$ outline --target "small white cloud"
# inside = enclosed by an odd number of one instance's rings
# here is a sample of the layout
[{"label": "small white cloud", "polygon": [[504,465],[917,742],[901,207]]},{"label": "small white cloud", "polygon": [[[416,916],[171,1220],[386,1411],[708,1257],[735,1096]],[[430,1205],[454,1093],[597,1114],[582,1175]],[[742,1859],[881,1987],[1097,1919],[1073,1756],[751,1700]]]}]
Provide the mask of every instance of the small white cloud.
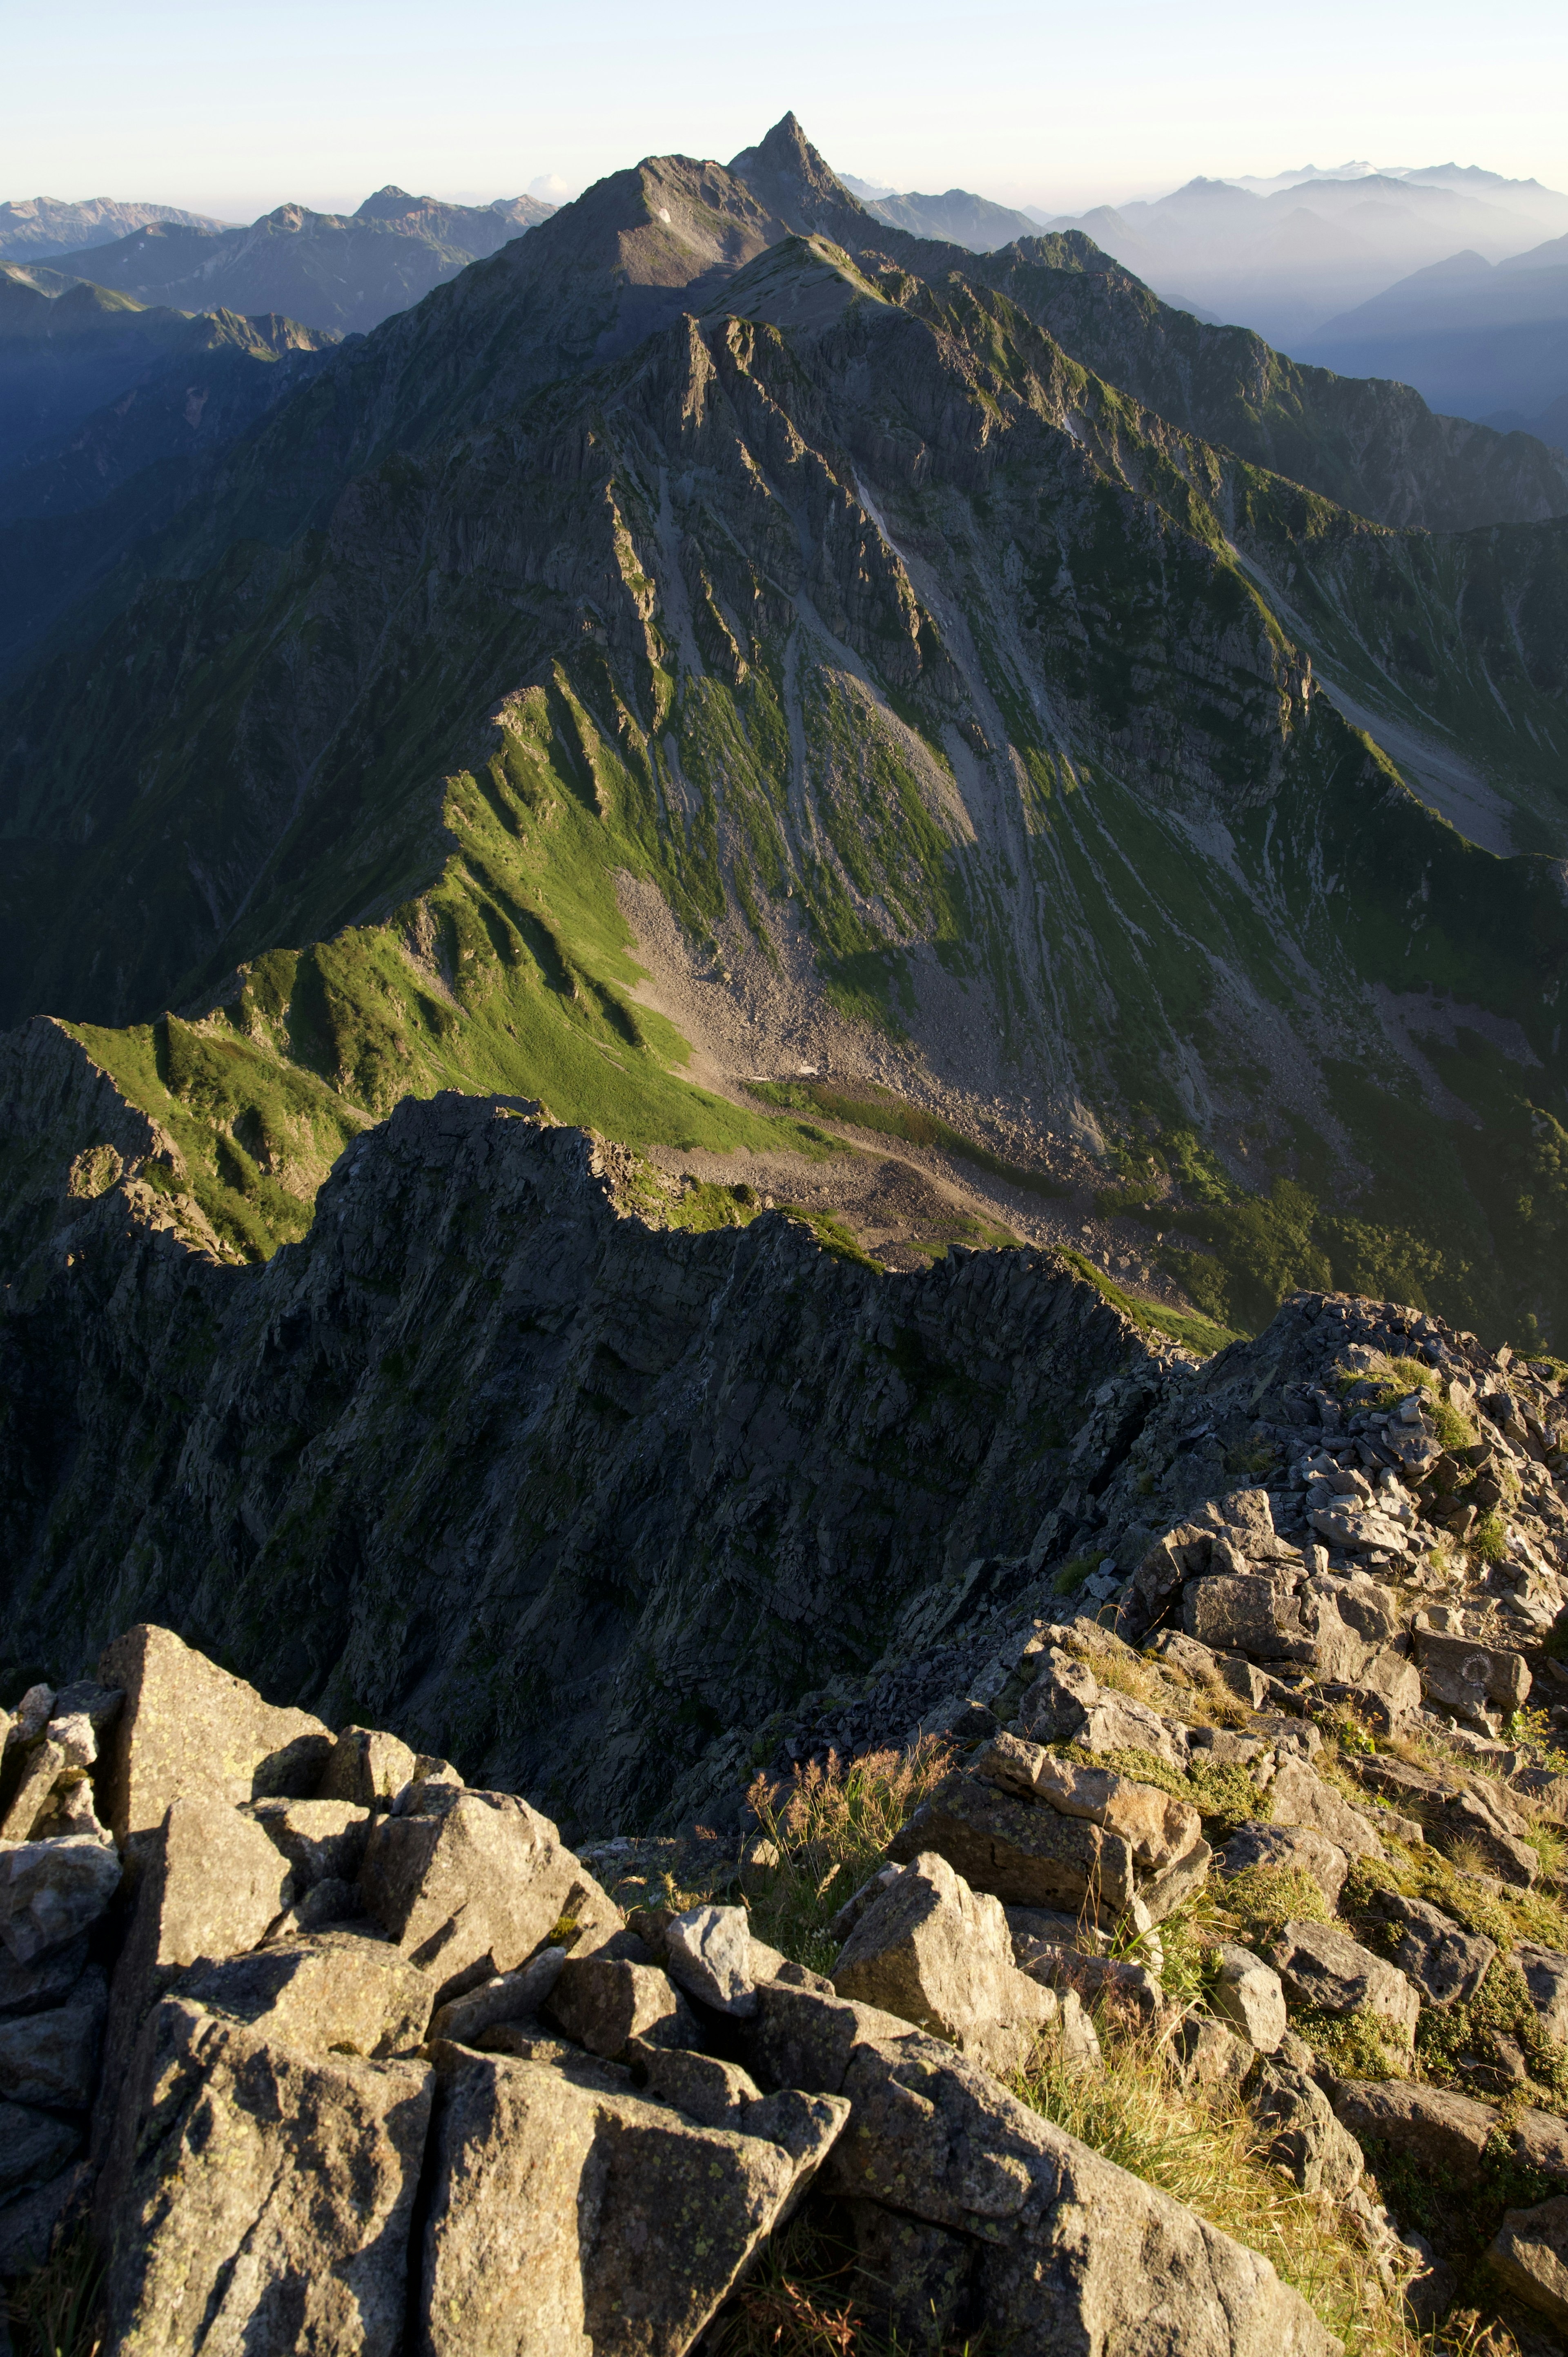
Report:
[{"label": "small white cloud", "polygon": [[558,205],[569,200],[570,192],[567,184],[558,174],[542,172],[529,182],[527,193],[538,199]]}]

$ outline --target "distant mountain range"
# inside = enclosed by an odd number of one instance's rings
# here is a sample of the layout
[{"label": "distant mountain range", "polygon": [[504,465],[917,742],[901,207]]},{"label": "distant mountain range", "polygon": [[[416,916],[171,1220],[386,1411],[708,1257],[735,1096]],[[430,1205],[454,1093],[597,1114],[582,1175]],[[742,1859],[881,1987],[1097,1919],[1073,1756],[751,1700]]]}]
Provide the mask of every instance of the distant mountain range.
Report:
[{"label": "distant mountain range", "polygon": [[[1545,416],[1568,391],[1568,198],[1540,184],[1454,164],[1379,170],[1359,163],[1324,170],[1309,166],[1269,178],[1196,179],[1164,198],[1069,215],[1013,210],[965,190],[901,195],[868,182],[846,180],[871,215],[916,234],[991,253],[1039,231],[1081,231],[1172,304],[1206,321],[1246,324],[1280,348],[1348,375],[1389,378],[1415,386],[1435,409],[1514,428]],[[1563,439],[1563,422],[1541,428]]]},{"label": "distant mountain range", "polygon": [[1369,301],[1331,320],[1302,345],[1303,356],[1349,375],[1392,377],[1416,384],[1435,407],[1480,419],[1504,408],[1520,419],[1533,418],[1568,393],[1568,235],[1493,263],[1479,252],[1465,250],[1394,283]]},{"label": "distant mountain range", "polygon": [[44,636],[64,605],[88,592],[127,549],[198,494],[206,465],[278,401],[316,373],[340,338],[272,314],[250,318],[229,311],[197,314],[142,307],[128,296],[37,266],[0,264],[0,667]]},{"label": "distant mountain range", "polygon": [[1538,184],[1447,165],[1403,173],[1301,178],[1263,195],[1229,181],[1198,178],[1162,199],[1045,220],[1047,229],[1080,229],[1170,301],[1254,328],[1278,347],[1300,353],[1340,315],[1379,296],[1392,284],[1467,250],[1494,264],[1568,232],[1568,199]]},{"label": "distant mountain range", "polygon": [[78,274],[149,305],[195,311],[223,307],[246,315],[276,313],[317,328],[362,333],[550,216],[554,208],[528,195],[480,207],[448,204],[389,186],[370,196],[350,217],[321,213],[295,204],[282,205],[246,228],[228,228],[167,217],[144,222],[113,242],[72,249],[72,268]]},{"label": "distant mountain range", "polygon": [[41,197],[28,199],[0,201],[0,260],[38,262],[123,237],[153,221],[173,222],[182,227],[221,231],[226,223],[169,206],[98,199],[74,204]]},{"label": "distant mountain range", "polygon": [[954,188],[940,195],[893,194],[865,201],[868,213],[916,236],[951,242],[980,253],[1000,249],[1019,238],[1037,235],[1038,224],[1029,214],[1002,206],[967,191]]}]

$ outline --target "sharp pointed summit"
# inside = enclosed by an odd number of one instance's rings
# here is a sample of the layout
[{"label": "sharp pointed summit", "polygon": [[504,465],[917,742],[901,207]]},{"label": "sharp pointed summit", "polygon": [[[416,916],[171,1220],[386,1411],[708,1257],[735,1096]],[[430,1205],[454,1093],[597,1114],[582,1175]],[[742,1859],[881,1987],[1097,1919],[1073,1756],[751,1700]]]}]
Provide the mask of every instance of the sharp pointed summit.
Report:
[{"label": "sharp pointed summit", "polygon": [[797,116],[789,111],[757,145],[737,154],[727,168],[794,231],[828,232],[854,247],[863,244],[877,225],[809,140]]}]

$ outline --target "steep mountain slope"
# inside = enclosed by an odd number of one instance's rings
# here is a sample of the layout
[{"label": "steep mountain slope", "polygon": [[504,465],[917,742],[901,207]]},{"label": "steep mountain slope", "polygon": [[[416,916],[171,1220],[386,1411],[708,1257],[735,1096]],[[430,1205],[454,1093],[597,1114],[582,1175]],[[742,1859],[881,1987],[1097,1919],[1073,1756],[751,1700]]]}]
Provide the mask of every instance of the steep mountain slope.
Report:
[{"label": "steep mountain slope", "polygon": [[1032,242],[973,263],[972,272],[1004,291],[1087,366],[1130,391],[1170,421],[1380,522],[1450,532],[1485,523],[1541,521],[1568,511],[1568,460],[1528,435],[1500,435],[1465,417],[1437,416],[1408,384],[1361,380],[1296,363],[1246,328],[1209,325],[1166,304],[1078,236]]},{"label": "steep mountain slope", "polygon": [[193,317],[177,310],[148,308],[126,296],[85,283],[65,282],[60,292],[46,292],[21,270],[0,268],[0,480],[12,474],[41,443],[64,436],[101,408],[170,366],[229,350],[268,361],[285,352],[321,350],[337,339],[310,331],[286,317],[243,317],[229,312],[204,312]]},{"label": "steep mountain slope", "polygon": [[[744,1734],[789,1697],[875,1659],[911,1592],[981,1553],[1023,1555],[1063,1488],[1089,1394],[1111,1383],[1124,1420],[1152,1398],[1159,1363],[1094,1287],[1050,1255],[959,1254],[922,1275],[896,1278],[822,1252],[801,1223],[767,1213],[739,1232],[660,1235],[618,1198],[628,1162],[508,1103],[442,1097],[404,1104],[328,1178],[311,1237],[260,1270],[215,1269],[145,1221],[146,1187],[134,1179],[89,1200],[0,1320],[0,1530],[9,1567],[0,1636],[8,1676],[44,1649],[54,1661],[95,1651],[102,1629],[169,1614],[263,1679],[365,1723],[398,1723],[593,1824],[681,1814],[676,1779],[697,1770],[689,1808],[745,1774]],[[1080,1478],[1129,1439],[1101,1410],[1071,1469]],[[722,1729],[735,1756],[701,1761]]]},{"label": "steep mountain slope", "polygon": [[124,203],[105,198],[75,204],[41,197],[0,202],[0,259],[26,262],[41,261],[125,235],[154,221],[202,230],[221,231],[224,223],[170,206],[145,203]]},{"label": "steep mountain slope", "polygon": [[[1443,823],[1316,689],[1311,651],[1365,694],[1415,699],[1421,662],[1455,672],[1441,721],[1488,764],[1537,760],[1531,736],[1561,731],[1563,683],[1549,658],[1563,532],[1546,524],[1439,542],[1366,522],[1198,439],[1079,366],[1011,299],[936,258],[932,277],[784,231],[791,216],[864,218],[795,130],[740,160],[750,178],[670,158],[618,178],[338,360],[239,453],[212,507],[104,636],[28,679],[5,706],[5,1004],[72,1017],[96,1061],[180,1137],[188,1190],[225,1247],[253,1252],[303,1225],[326,1125],[342,1134],[412,1086],[503,1086],[634,1141],[755,1146],[768,1128],[750,1083],[796,1072],[802,1022],[832,1046],[868,1129],[941,1108],[983,1140],[1011,1129],[1042,1177],[1100,1183],[1103,1210],[1225,1324],[1257,1324],[1291,1284],[1337,1279],[1512,1329],[1565,1330],[1559,984],[1568,919],[1555,861],[1488,856]],[[994,256],[1028,290],[1104,274]],[[721,1093],[690,1088],[670,1004]],[[1562,838],[1541,755],[1530,786]]]},{"label": "steep mountain slope", "polygon": [[285,312],[320,328],[364,332],[393,312],[403,310],[478,257],[489,255],[550,215],[553,208],[527,196],[481,208],[443,204],[389,186],[365,200],[352,216],[324,215],[297,205],[283,205],[245,229],[218,230],[153,221],[111,244],[90,247],[72,255],[79,274],[152,304]]},{"label": "steep mountain slope", "polygon": [[116,567],[134,563],[134,552],[202,494],[224,454],[242,435],[325,366],[337,338],[298,329],[293,323],[243,322],[215,314],[206,341],[159,371],[144,374],[97,412],[56,435],[33,442],[0,477],[0,677],[15,667]]}]

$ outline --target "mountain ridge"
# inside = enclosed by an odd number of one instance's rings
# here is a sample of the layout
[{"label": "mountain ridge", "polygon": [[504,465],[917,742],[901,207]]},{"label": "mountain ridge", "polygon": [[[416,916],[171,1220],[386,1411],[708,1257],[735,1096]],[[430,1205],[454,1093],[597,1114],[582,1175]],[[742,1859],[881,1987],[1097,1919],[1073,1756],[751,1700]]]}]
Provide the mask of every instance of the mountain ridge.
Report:
[{"label": "mountain ridge", "polygon": [[[22,855],[8,918],[10,1006],[72,1016],[88,1051],[181,1135],[196,1200],[224,1252],[257,1253],[309,1221],[312,1125],[353,1124],[412,1087],[500,1087],[640,1144],[761,1154],[783,1045],[773,975],[843,1044],[852,1123],[908,1125],[925,1105],[1075,1198],[1224,1326],[1258,1322],[1303,1272],[1466,1308],[1473,1322],[1556,1321],[1561,1083],[1550,1007],[1563,948],[1560,863],[1476,853],[1322,697],[1314,660],[1372,705],[1426,717],[1441,678],[1445,727],[1497,771],[1552,845],[1563,683],[1550,654],[1563,535],[1544,523],[1436,538],[1360,518],[1176,426],[1074,359],[983,271],[1012,277],[1036,310],[1068,286],[1160,325],[1162,307],[1081,241],[1044,243],[1065,268],[886,240],[788,122],[745,159],[758,186],[679,157],[640,165],[349,351],[266,425],[224,479],[221,548],[192,537],[102,641],[28,682],[5,705],[5,821]],[[635,884],[671,912],[682,1024],[648,1015],[625,895]],[[692,1042],[713,1057],[696,979],[753,1025],[756,1047],[703,1092],[680,1078]],[[1523,594],[1530,621],[1518,655],[1493,627]],[[868,242],[835,260],[811,214]],[[188,868],[172,876],[158,846],[177,815]],[[88,943],[78,974],[26,961]]]}]

